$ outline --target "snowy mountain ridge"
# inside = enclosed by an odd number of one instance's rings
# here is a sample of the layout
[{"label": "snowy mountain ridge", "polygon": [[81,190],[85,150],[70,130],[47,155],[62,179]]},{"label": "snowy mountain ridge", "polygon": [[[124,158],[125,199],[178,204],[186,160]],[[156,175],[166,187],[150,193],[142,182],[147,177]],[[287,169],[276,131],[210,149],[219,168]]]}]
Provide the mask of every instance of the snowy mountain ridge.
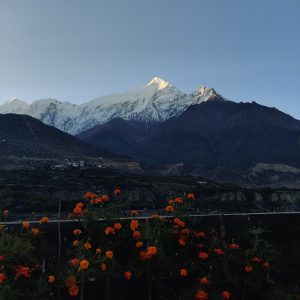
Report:
[{"label": "snowy mountain ridge", "polygon": [[47,124],[69,133],[76,134],[91,128],[97,125],[101,125],[114,118],[118,117],[127,120],[132,120],[141,121],[145,123],[158,122],[162,122],[169,118],[180,114],[184,111],[191,105],[196,104],[213,99],[218,95],[214,89],[206,87],[201,87],[190,94],[184,93],[166,81],[156,76],[147,84],[130,92],[126,92],[121,94],[113,94],[99,97],[86,103],[80,104],[74,104],[67,102],[61,102],[55,99],[41,99],[29,104],[14,97],[0,105],[0,114],[12,113],[28,115],[38,119]]}]

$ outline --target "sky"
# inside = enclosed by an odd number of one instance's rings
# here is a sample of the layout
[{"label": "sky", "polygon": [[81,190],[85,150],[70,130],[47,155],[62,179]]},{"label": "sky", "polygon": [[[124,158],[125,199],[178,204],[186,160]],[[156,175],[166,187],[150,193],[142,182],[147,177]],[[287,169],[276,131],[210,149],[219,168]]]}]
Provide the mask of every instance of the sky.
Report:
[{"label": "sky", "polygon": [[75,103],[82,103],[102,95],[127,91],[145,85],[151,78],[158,76],[168,81],[185,92],[191,92],[201,85],[210,86],[226,98],[237,101],[254,101],[268,106],[275,107],[300,119],[299,91],[300,83],[300,0],[134,0],[0,0],[0,103],[13,95],[28,102],[43,98],[54,98]]}]

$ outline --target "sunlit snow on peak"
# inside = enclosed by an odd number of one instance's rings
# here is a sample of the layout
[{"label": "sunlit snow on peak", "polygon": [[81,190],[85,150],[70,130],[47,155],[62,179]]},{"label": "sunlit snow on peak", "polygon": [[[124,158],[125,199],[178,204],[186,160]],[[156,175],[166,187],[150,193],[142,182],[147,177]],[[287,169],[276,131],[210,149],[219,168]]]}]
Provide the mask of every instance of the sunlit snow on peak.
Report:
[{"label": "sunlit snow on peak", "polygon": [[9,98],[4,102],[6,103],[10,103],[14,101],[19,100],[17,97],[14,96]]},{"label": "sunlit snow on peak", "polygon": [[165,89],[166,88],[171,86],[172,85],[168,82],[158,77],[154,77],[146,86],[154,86],[152,85],[156,86],[157,90]]}]

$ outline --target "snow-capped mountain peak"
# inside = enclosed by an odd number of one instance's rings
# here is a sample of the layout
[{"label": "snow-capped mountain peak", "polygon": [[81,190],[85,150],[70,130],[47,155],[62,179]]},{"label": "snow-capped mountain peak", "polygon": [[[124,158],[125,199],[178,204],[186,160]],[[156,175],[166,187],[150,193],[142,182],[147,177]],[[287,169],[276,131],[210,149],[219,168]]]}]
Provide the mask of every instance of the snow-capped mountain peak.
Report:
[{"label": "snow-capped mountain peak", "polygon": [[158,77],[154,77],[149,83],[141,87],[125,93],[108,95],[99,97],[91,101],[81,104],[73,104],[69,102],[61,102],[55,99],[41,99],[28,104],[14,97],[0,106],[0,113],[7,113],[26,114],[36,118],[49,125],[54,126],[62,130],[72,134],[76,134],[91,128],[105,123],[115,118],[122,118],[126,120],[133,120],[145,123],[161,122],[171,117],[179,115],[191,105],[200,103],[214,98],[218,95],[213,88],[201,87],[189,95],[184,93],[168,82]]},{"label": "snow-capped mountain peak", "polygon": [[191,93],[190,96],[193,100],[193,104],[194,102],[195,104],[207,101],[213,100],[217,98],[221,98],[219,94],[212,88],[210,87],[200,86],[200,87]]},{"label": "snow-capped mountain peak", "polygon": [[14,96],[9,98],[3,103],[10,103],[14,101],[18,101],[20,100],[16,97]]},{"label": "snow-capped mountain peak", "polygon": [[155,77],[151,80],[150,80],[146,86],[155,86],[157,90],[158,91],[162,89],[164,89],[168,87],[169,87],[173,86],[168,82],[158,77]]},{"label": "snow-capped mountain peak", "polygon": [[15,113],[20,114],[25,113],[28,107],[28,104],[25,102],[21,100],[16,97],[10,97],[1,105],[0,106],[0,113]]},{"label": "snow-capped mountain peak", "polygon": [[204,95],[215,95],[213,96],[217,95],[216,91],[213,88],[204,86],[200,86],[198,89],[199,94]]},{"label": "snow-capped mountain peak", "polygon": [[6,104],[21,103],[26,103],[27,105],[27,103],[21,100],[14,96],[13,97],[9,97],[3,104],[3,105]]}]

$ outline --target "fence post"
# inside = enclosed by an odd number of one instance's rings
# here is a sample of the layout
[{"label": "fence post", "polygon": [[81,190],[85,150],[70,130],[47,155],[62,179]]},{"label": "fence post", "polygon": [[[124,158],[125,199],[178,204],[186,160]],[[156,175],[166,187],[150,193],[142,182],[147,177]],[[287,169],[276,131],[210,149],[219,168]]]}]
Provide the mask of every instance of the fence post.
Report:
[{"label": "fence post", "polygon": [[83,274],[82,278],[81,287],[80,296],[80,300],[84,300],[84,279],[85,279]]},{"label": "fence post", "polygon": [[[61,269],[60,268],[61,258],[61,200],[59,197],[58,204],[58,253],[57,270]],[[58,289],[58,294],[57,296],[58,300],[62,299],[61,298],[61,289],[59,284]]]},{"label": "fence post", "polygon": [[219,218],[220,220],[220,233],[223,245],[225,245],[226,238],[226,234],[224,220],[224,214],[220,214]]},{"label": "fence post", "polygon": [[59,199],[58,206],[59,206],[58,209],[58,266],[60,266],[61,258],[61,199]]},{"label": "fence post", "polygon": [[109,300],[110,298],[110,280],[109,273],[107,273],[106,282],[106,300]]},{"label": "fence post", "polygon": [[43,258],[42,263],[42,274],[45,274],[46,270],[46,258]]},{"label": "fence post", "polygon": [[[152,300],[152,295],[151,282],[151,278],[150,269],[149,260],[147,260],[147,275],[146,273],[147,279],[147,300]],[[147,242],[147,249],[149,245],[149,238],[148,240],[149,234],[149,222],[147,217],[146,222],[146,235],[147,239],[146,244]]]}]

